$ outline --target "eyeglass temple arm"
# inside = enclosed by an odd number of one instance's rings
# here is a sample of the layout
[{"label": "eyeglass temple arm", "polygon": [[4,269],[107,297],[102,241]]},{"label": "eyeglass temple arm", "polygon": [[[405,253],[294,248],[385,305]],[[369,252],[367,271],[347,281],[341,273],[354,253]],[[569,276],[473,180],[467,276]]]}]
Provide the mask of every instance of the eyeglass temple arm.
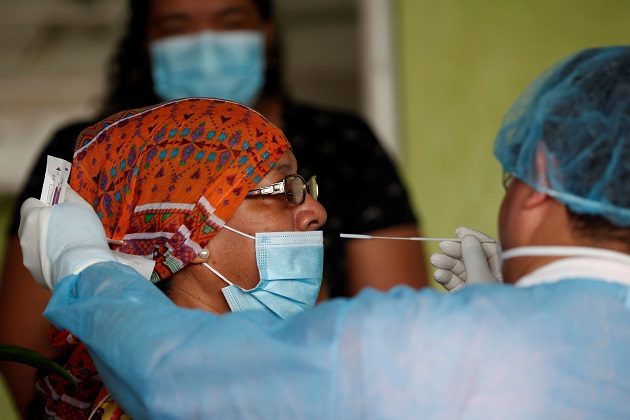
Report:
[{"label": "eyeglass temple arm", "polygon": [[272,184],[268,186],[254,189],[248,192],[247,196],[270,195],[284,193],[284,185],[283,181],[278,183]]}]

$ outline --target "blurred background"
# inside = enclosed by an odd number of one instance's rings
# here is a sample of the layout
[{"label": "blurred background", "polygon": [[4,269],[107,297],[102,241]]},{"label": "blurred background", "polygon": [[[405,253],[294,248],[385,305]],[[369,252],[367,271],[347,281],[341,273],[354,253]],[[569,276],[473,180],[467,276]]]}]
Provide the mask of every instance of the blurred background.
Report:
[{"label": "blurred background", "polygon": [[[492,154],[493,140],[504,113],[528,83],[550,65],[569,54],[585,47],[630,43],[630,0],[275,0],[276,14],[283,40],[286,82],[293,97],[329,107],[357,112],[368,120],[393,158],[406,181],[427,236],[451,236],[458,225],[470,226],[495,236],[497,211],[502,196],[501,171]],[[104,85],[103,72],[125,20],[126,0],[0,0],[0,217],[2,240],[13,201],[39,152],[54,130],[69,122],[93,115]],[[6,402],[0,393],[0,418],[8,418]],[[427,257],[438,248],[435,243],[427,246]],[[0,239],[0,258],[5,254]]]},{"label": "blurred background", "polygon": [[[503,194],[500,166],[492,154],[492,146],[503,116],[517,97],[534,78],[561,59],[579,50],[590,47],[630,44],[630,0],[446,0],[440,1],[418,0],[397,0],[396,4],[395,29],[397,51],[398,101],[401,127],[399,141],[402,169],[414,195],[414,201],[423,218],[425,233],[430,236],[450,236],[459,225],[474,227],[496,238],[498,210]],[[429,254],[438,250],[437,244],[429,244]]]},{"label": "blurred background", "polygon": [[[82,117],[91,117],[94,113],[104,86],[104,69],[122,30],[126,16],[126,0],[0,0],[0,82],[0,194],[11,194],[18,190],[39,150],[56,128]],[[277,13],[283,33],[289,86],[300,86],[295,92],[299,98],[310,99],[314,102],[354,110],[359,106],[357,8],[354,0],[278,0]]]}]

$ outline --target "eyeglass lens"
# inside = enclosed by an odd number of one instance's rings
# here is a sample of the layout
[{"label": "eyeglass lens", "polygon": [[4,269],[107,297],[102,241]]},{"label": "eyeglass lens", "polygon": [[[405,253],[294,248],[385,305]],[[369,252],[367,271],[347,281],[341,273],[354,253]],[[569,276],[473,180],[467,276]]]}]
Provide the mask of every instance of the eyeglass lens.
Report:
[{"label": "eyeglass lens", "polygon": [[304,202],[305,196],[304,198],[305,190],[304,181],[301,177],[294,175],[285,178],[285,194],[289,202],[296,204],[300,204]]},{"label": "eyeglass lens", "polygon": [[506,191],[507,191],[513,179],[513,174],[509,172],[504,172],[503,175],[503,186]]},{"label": "eyeglass lens", "polygon": [[308,181],[307,189],[310,195],[316,200],[318,199],[319,192],[318,191],[318,186],[316,176],[312,176]]},{"label": "eyeglass lens", "polygon": [[300,175],[290,175],[285,178],[285,195],[288,201],[293,204],[302,204],[305,200],[305,193],[308,192],[316,200],[318,196],[318,188],[315,175],[310,178],[307,183],[305,181]]}]

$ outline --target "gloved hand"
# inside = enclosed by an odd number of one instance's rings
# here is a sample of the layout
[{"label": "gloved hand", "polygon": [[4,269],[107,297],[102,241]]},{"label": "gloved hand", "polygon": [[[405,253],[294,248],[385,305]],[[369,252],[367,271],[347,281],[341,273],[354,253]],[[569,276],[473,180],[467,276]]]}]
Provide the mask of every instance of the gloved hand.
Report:
[{"label": "gloved hand", "polygon": [[110,251],[116,260],[120,263],[128,266],[134,269],[139,272],[142,276],[148,280],[151,280],[151,276],[156,263],[156,261],[150,258],[143,256],[122,253],[117,251]]},{"label": "gloved hand", "polygon": [[30,198],[23,203],[20,213],[21,218],[18,232],[25,264],[39,285],[52,291],[57,283],[68,275],[77,274],[92,264],[105,261],[116,261],[110,251],[102,224],[91,206],[68,186],[64,203],[48,206],[38,199]]},{"label": "gloved hand", "polygon": [[492,239],[478,230],[462,227],[458,227],[455,232],[457,237],[462,239],[462,242],[446,241],[440,242],[439,247],[443,253],[433,254],[430,259],[431,264],[436,268],[434,279],[444,287],[447,291],[452,292],[464,287],[468,284],[499,283],[503,281],[496,242],[481,243],[478,239]]}]

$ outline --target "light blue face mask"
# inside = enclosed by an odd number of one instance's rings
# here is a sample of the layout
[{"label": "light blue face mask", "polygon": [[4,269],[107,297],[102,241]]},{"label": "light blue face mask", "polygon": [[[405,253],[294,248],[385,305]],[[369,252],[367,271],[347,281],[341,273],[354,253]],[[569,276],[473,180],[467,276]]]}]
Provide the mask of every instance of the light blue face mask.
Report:
[{"label": "light blue face mask", "polygon": [[169,37],[151,42],[149,47],[152,63],[152,73],[155,92],[162,100],[172,100],[187,97],[210,97],[230,100],[252,106],[258,98],[264,82],[265,59],[263,33],[259,31],[246,31],[203,31],[195,34]]},{"label": "light blue face mask", "polygon": [[227,226],[225,228],[255,240],[256,259],[260,277],[260,283],[252,289],[245,290],[231,282],[205,262],[206,267],[229,285],[222,290],[230,308],[234,312],[248,310],[268,310],[283,319],[314,306],[320,290],[323,272],[323,236],[321,231],[295,232],[274,232],[256,233],[255,238]]}]

